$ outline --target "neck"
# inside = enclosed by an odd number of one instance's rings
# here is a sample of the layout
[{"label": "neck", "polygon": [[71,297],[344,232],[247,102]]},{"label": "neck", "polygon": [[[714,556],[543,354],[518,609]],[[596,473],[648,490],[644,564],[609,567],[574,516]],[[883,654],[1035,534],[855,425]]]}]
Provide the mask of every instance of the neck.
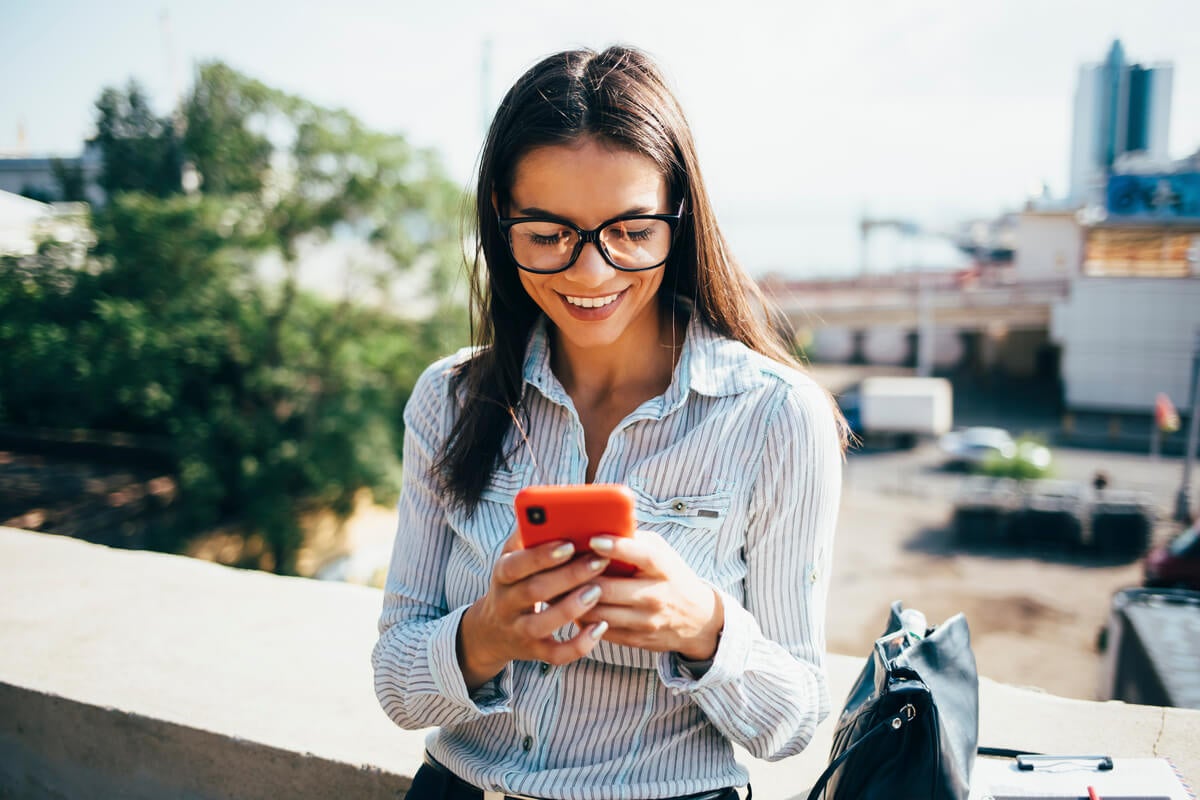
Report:
[{"label": "neck", "polygon": [[675,317],[656,308],[654,314],[647,314],[637,327],[629,329],[618,341],[603,347],[580,348],[551,330],[552,352],[551,367],[566,391],[577,401],[581,398],[597,398],[635,392],[647,399],[663,392],[668,386],[684,340],[686,318]]}]

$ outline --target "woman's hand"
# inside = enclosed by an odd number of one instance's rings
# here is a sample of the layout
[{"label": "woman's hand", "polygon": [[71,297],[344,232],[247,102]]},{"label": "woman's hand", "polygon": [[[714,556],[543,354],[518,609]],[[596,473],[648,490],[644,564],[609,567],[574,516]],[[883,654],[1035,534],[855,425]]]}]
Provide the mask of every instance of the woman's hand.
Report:
[{"label": "woman's hand", "polygon": [[601,594],[596,578],[608,564],[608,557],[589,554],[576,559],[571,543],[549,543],[528,549],[521,549],[519,536],[515,532],[505,544],[501,556],[494,566],[488,592],[465,611],[458,633],[458,658],[468,690],[474,691],[496,675],[513,659],[539,660],[558,665],[569,663],[587,654],[604,634],[607,625],[597,619],[590,625],[580,623],[580,632],[569,641],[559,642],[553,638],[554,631],[578,619],[595,605]]},{"label": "woman's hand", "polygon": [[713,657],[724,622],[723,605],[716,591],[697,576],[685,561],[657,534],[651,531],[639,530],[634,538],[600,536],[590,540],[593,551],[608,558],[629,563],[639,570],[631,577],[600,577],[594,582],[601,587],[600,601],[579,619],[580,626],[605,621],[609,627],[603,638],[610,642],[660,652],[675,651],[687,660],[700,661]]}]

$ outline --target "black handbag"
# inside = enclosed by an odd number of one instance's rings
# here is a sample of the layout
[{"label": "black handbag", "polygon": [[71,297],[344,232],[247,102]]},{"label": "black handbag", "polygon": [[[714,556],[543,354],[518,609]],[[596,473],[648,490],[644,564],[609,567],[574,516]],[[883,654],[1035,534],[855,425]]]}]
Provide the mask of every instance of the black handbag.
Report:
[{"label": "black handbag", "polygon": [[876,644],[850,693],[838,722],[828,765],[807,798],[817,800],[823,795],[827,800],[967,800],[978,740],[978,677],[966,619],[959,613],[939,626],[910,634],[903,628],[901,602],[892,603],[887,630]]}]

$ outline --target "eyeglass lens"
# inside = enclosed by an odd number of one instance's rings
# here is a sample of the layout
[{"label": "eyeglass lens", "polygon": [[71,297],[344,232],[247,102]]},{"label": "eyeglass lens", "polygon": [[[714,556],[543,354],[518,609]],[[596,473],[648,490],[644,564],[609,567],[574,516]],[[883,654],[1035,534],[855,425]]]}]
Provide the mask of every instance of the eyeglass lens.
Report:
[{"label": "eyeglass lens", "polygon": [[[647,219],[614,220],[599,231],[600,246],[616,266],[632,269],[643,269],[659,265],[666,260],[670,248],[672,235],[671,226],[666,221]],[[579,240],[579,233],[569,226],[551,221],[535,220],[527,222],[519,222],[511,226],[509,233],[512,252],[517,263],[527,269],[537,271],[552,271],[561,269],[571,261]]]}]

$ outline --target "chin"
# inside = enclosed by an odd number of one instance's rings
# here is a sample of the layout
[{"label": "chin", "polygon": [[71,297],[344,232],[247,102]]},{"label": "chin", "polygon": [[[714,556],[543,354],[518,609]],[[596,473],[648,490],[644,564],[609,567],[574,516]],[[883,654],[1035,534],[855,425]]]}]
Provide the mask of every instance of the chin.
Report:
[{"label": "chin", "polygon": [[607,321],[600,323],[583,323],[570,319],[560,321],[550,320],[560,336],[566,339],[574,346],[580,348],[600,348],[613,345],[619,341],[627,329],[628,325],[618,324],[614,325]]}]

